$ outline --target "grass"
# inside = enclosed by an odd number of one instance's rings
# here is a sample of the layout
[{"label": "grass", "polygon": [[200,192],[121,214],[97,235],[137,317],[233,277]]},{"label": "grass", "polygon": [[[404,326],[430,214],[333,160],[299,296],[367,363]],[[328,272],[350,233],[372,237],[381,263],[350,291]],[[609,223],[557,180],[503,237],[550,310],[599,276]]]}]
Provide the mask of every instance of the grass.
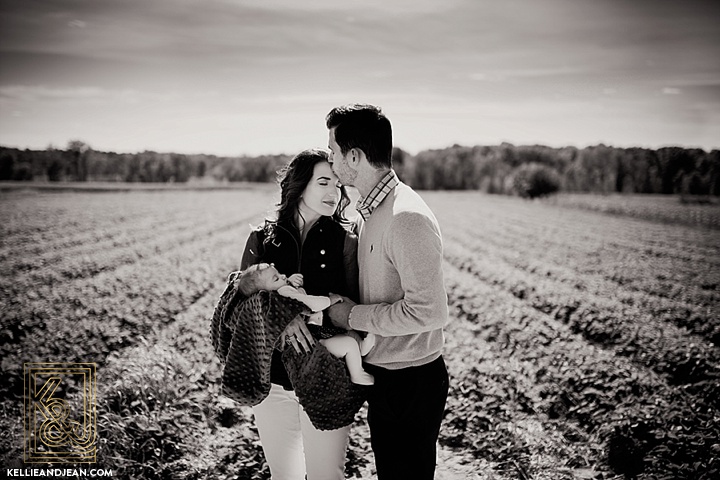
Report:
[{"label": "grass", "polygon": [[[715,205],[668,204],[666,198],[629,199],[621,211],[597,206],[623,200],[592,196],[536,201],[466,192],[421,192],[441,222],[445,244],[445,271],[452,318],[446,330],[445,356],[451,376],[451,392],[441,434],[439,479],[702,478],[718,475],[718,329],[720,234],[712,225]],[[212,351],[206,329],[227,273],[237,268],[249,227],[261,220],[274,201],[273,188],[219,190],[83,191],[46,192],[0,188],[0,269],[1,339],[0,429],[11,433],[0,440],[3,466],[22,468],[22,363],[32,361],[93,361],[98,363],[99,467],[114,469],[118,478],[179,479],[270,478],[250,409],[239,407],[217,393],[221,368]],[[348,478],[369,478],[374,472],[364,409],[353,427],[346,469]],[[708,212],[681,222],[675,210]]]}]

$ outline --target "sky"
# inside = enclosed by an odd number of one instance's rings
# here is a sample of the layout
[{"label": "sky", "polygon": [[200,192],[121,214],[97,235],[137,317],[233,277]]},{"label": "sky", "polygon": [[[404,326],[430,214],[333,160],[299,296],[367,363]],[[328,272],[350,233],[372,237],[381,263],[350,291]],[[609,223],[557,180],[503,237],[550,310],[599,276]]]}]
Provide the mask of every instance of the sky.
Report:
[{"label": "sky", "polygon": [[669,145],[715,149],[720,147],[720,2],[695,0],[185,0],[0,0],[0,146],[34,149],[65,148],[70,140],[81,140],[98,151],[201,153],[225,156],[298,153],[302,149],[328,145],[324,117],[332,107],[348,103],[371,103],[381,107],[392,123],[395,145],[411,153],[454,145],[540,144],[554,147],[598,145],[657,148]]}]

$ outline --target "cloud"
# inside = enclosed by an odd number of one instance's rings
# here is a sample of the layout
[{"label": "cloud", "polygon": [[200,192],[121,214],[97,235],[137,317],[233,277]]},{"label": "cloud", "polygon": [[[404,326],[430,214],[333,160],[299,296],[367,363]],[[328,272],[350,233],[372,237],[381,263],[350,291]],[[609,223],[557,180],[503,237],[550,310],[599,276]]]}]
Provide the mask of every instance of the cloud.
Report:
[{"label": "cloud", "polygon": [[520,78],[534,79],[546,77],[564,77],[570,75],[587,74],[592,73],[588,68],[561,66],[559,67],[535,68],[527,68],[520,66],[513,69],[494,69],[496,70],[480,73],[473,73],[468,76],[473,80],[480,81],[504,81],[509,79]]},{"label": "cloud", "polygon": [[132,89],[116,90],[110,90],[98,87],[86,86],[67,88],[59,88],[43,86],[14,85],[0,86],[0,98],[4,100],[15,100],[27,102],[58,101],[108,100],[118,101],[119,100],[132,103],[139,101],[140,93]]},{"label": "cloud", "polygon": [[[412,110],[413,118],[443,116],[447,130],[435,128],[438,145],[455,130],[467,128],[467,142],[477,129],[477,119],[494,111],[487,102],[498,101],[498,112],[513,110],[509,120],[541,114],[549,125],[554,116],[568,116],[560,107],[578,101],[601,104],[609,113],[633,104],[635,110],[622,112],[628,118],[656,118],[658,109],[697,104],[710,113],[705,118],[719,118],[720,32],[715,26],[718,8],[702,10],[698,1],[642,0],[635,2],[558,0],[493,2],[489,0],[371,0],[344,2],[333,0],[81,0],[38,0],[0,3],[0,99],[4,112],[26,111],[25,135],[41,135],[34,124],[45,119],[48,132],[61,127],[70,105],[75,119],[89,129],[123,120],[152,132],[172,119],[205,119],[205,124],[217,123],[225,112],[242,112],[242,124],[252,124],[252,118],[267,118],[267,126],[302,112],[312,119],[337,104],[353,101],[377,102],[390,111],[430,104],[427,110]],[[274,145],[279,138],[265,139],[259,133],[246,141]],[[517,132],[515,124],[499,122],[498,130]],[[569,130],[556,128],[555,136],[572,136]],[[284,130],[297,130],[295,123],[285,123]],[[203,122],[195,122],[192,127],[204,130]],[[516,103],[532,105],[519,109]]]},{"label": "cloud", "polygon": [[[275,10],[285,10],[300,9],[312,12],[334,10],[345,12],[361,12],[371,10],[376,10],[385,14],[402,15],[406,16],[415,13],[435,13],[447,10],[457,5],[467,3],[467,0],[394,0],[390,3],[386,0],[364,0],[360,2],[345,2],[334,0],[305,0],[301,3],[294,0],[275,0],[271,2],[264,0],[244,0],[242,5]],[[220,3],[233,4],[232,0],[226,0]]]}]

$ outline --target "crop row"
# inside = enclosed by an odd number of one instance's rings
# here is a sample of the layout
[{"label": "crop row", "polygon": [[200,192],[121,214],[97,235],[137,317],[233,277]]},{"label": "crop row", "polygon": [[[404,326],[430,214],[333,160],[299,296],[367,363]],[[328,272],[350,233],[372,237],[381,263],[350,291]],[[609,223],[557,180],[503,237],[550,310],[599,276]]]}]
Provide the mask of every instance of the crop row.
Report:
[{"label": "crop row", "polygon": [[563,194],[547,199],[546,203],[552,205],[596,211],[618,215],[635,217],[655,221],[676,223],[720,229],[720,208],[716,202],[698,203],[683,203],[681,198],[673,195],[632,195],[620,194],[608,195]]},{"label": "crop row", "polygon": [[[542,203],[528,202],[515,198],[470,194],[453,194],[449,195],[428,195],[428,200],[442,222],[451,225],[461,223],[475,226],[478,235],[490,236],[504,239],[510,248],[517,239],[537,239],[543,246],[553,248],[560,245],[572,245],[571,253],[590,252],[603,248],[606,260],[612,260],[614,254],[621,258],[647,254],[657,258],[677,259],[681,263],[701,263],[709,260],[720,263],[717,231],[673,225],[659,224],[636,219],[609,216],[595,212],[558,208]],[[572,259],[582,262],[584,256],[580,254]]]},{"label": "crop row", "polygon": [[[3,307],[2,330],[3,343],[1,347],[3,357],[25,355],[25,361],[36,358],[46,361],[55,358],[70,361],[89,358],[100,362],[108,352],[131,344],[134,337],[171,320],[173,315],[181,311],[207,291],[209,282],[217,273],[219,265],[224,265],[223,271],[230,271],[238,263],[249,217],[237,221],[229,215],[226,224],[214,230],[197,231],[148,243],[141,243],[134,249],[100,252],[90,259],[67,259],[45,272],[35,271],[23,276],[16,275],[3,281],[1,290]],[[18,378],[16,364],[2,371],[6,387],[12,390],[20,387],[11,380]],[[237,250],[236,258],[223,258],[217,254],[219,245],[234,244]],[[252,205],[247,205],[246,214],[251,212]]]},{"label": "crop row", "polygon": [[61,194],[30,194],[26,195],[16,193],[12,194],[0,194],[4,208],[0,216],[2,223],[0,231],[5,239],[4,246],[19,247],[30,244],[38,245],[56,241],[63,236],[103,229],[118,224],[132,225],[139,217],[150,217],[152,211],[163,210],[163,205],[153,206],[153,197],[129,195],[85,194],[81,195],[69,193]]},{"label": "crop row", "polygon": [[[89,299],[95,298],[104,289],[97,286],[104,283],[114,284],[112,272],[124,266],[127,272],[133,273],[132,265],[147,259],[157,259],[163,256],[179,256],[178,263],[187,262],[183,256],[193,257],[193,251],[201,248],[215,236],[235,229],[247,227],[247,221],[254,216],[243,217],[234,213],[233,205],[226,196],[213,196],[204,202],[197,202],[202,207],[188,215],[190,223],[181,222],[177,231],[169,230],[143,232],[142,236],[131,238],[125,247],[94,248],[96,245],[86,245],[86,250],[77,255],[74,249],[52,258],[48,256],[31,258],[30,262],[38,261],[41,267],[22,273],[9,274],[0,280],[0,302],[3,306],[0,336],[5,342],[15,343],[28,332],[44,328],[47,319],[72,309],[73,304],[80,305]],[[242,202],[244,215],[261,211],[261,203],[257,200]],[[139,220],[144,218],[146,205],[141,203],[132,207]],[[192,221],[194,217],[200,218],[208,200],[212,208],[204,214],[209,220]],[[139,288],[140,282],[127,286],[129,292]],[[242,242],[242,238],[236,238],[238,245]],[[236,201],[237,194],[230,199]],[[108,214],[121,214],[117,211]],[[183,204],[180,209],[185,210]]]},{"label": "crop row", "polygon": [[[659,225],[633,220],[609,218],[593,213],[583,216],[573,210],[569,216],[561,209],[550,209],[545,204],[521,203],[512,200],[460,195],[452,210],[446,196],[433,204],[439,213],[446,234],[460,239],[473,250],[505,262],[509,267],[521,269],[537,276],[571,285],[576,289],[614,298],[619,302],[645,309],[646,313],[663,319],[703,336],[718,345],[720,341],[720,249],[717,233],[683,227]],[[697,252],[688,257],[687,251]]]},{"label": "crop row", "polygon": [[470,272],[481,281],[498,286],[539,311],[546,313],[569,325],[573,331],[581,334],[586,340],[606,348],[611,348],[617,353],[667,376],[672,384],[679,385],[709,404],[717,406],[720,402],[716,394],[720,385],[720,358],[717,348],[695,336],[696,341],[688,341],[688,335],[678,327],[658,321],[640,309],[618,303],[612,298],[602,297],[578,291],[555,282],[542,280],[488,259],[476,256],[459,243],[452,242],[445,245],[445,253],[447,260],[458,268]]},{"label": "crop row", "polygon": [[[207,222],[216,222],[223,218],[227,220],[244,216],[248,213],[259,212],[269,204],[270,197],[251,192],[238,191],[231,194],[224,192],[206,193],[200,197],[190,191],[184,195],[172,194],[98,194],[78,198],[61,195],[26,199],[27,203],[49,202],[53,197],[58,199],[51,205],[45,205],[40,212],[27,211],[26,215],[44,227],[39,233],[41,237],[36,237],[19,228],[14,230],[14,234],[5,234],[0,251],[0,259],[11,262],[21,260],[32,262],[43,255],[76,247],[87,256],[90,252],[83,252],[83,248],[99,249],[105,246],[112,247],[114,242],[129,243],[133,240],[143,241],[150,236],[163,235],[167,229],[200,225]],[[61,221],[65,217],[70,217],[69,221]],[[0,218],[8,214],[0,214]]]},{"label": "crop row", "polygon": [[476,238],[521,258],[545,260],[549,263],[570,265],[579,275],[600,275],[628,289],[642,291],[655,296],[687,301],[694,304],[718,303],[720,294],[720,249],[718,233],[675,226],[657,225],[645,222],[608,218],[592,213],[582,216],[576,212],[566,216],[562,210],[552,210],[542,205],[501,204],[503,216],[496,216],[478,201],[474,202],[466,201],[452,207],[444,202],[436,203],[446,229],[456,233],[456,228],[464,226]]},{"label": "crop row", "polygon": [[98,225],[86,230],[69,229],[65,230],[58,228],[55,233],[51,233],[53,239],[38,239],[28,240],[26,236],[10,238],[11,245],[0,248],[0,266],[10,273],[36,268],[52,260],[53,256],[63,255],[86,254],[88,249],[114,248],[128,244],[143,237],[157,235],[157,231],[162,231],[177,225],[182,216],[174,215],[160,218],[146,217],[141,217],[132,222],[124,222],[118,221],[104,225]]},{"label": "crop row", "polygon": [[[491,259],[495,262],[504,264],[508,269],[520,270],[533,280],[528,281],[547,283],[552,282],[562,284],[562,289],[575,290],[578,294],[609,298],[620,304],[644,311],[645,315],[674,324],[703,337],[716,345],[720,345],[720,313],[718,309],[719,302],[708,295],[692,295],[694,301],[686,300],[676,300],[623,285],[598,273],[579,273],[569,266],[564,266],[559,259],[548,258],[547,249],[543,255],[538,255],[536,248],[517,243],[511,251],[493,241],[478,237],[473,231],[457,227],[445,236],[447,240],[461,244],[466,248],[472,250],[476,256]],[[675,284],[673,288],[683,290],[682,296],[687,296],[687,291],[702,291],[691,284]]]},{"label": "crop row", "polygon": [[446,341],[444,355],[451,377],[446,412],[439,440],[442,445],[471,452],[474,457],[482,459],[493,465],[496,472],[500,471],[514,478],[554,479],[575,478],[574,471],[593,471],[593,479],[602,470],[601,453],[589,434],[568,424],[564,432],[537,410],[539,402],[529,397],[536,388],[529,377],[523,373],[523,362],[507,351],[496,352],[498,346],[490,335],[483,339],[479,334],[481,327],[475,314],[470,315],[457,304],[464,302],[465,291],[458,285],[458,273],[450,265],[451,272],[447,282],[451,308],[451,318],[446,330]]},{"label": "crop row", "polygon": [[29,285],[53,285],[72,279],[86,278],[122,265],[132,264],[141,259],[158,255],[164,252],[185,248],[185,246],[219,233],[247,225],[250,217],[235,219],[219,219],[222,221],[211,225],[180,226],[177,230],[166,230],[144,238],[130,240],[127,245],[115,247],[110,245],[96,249],[91,247],[77,255],[65,255],[61,252],[49,258],[39,258],[40,267],[15,275],[12,279],[6,278],[0,285],[10,290],[24,289]]},{"label": "crop row", "polygon": [[[549,225],[544,228],[519,232],[509,237],[504,228],[504,232],[473,231],[473,235],[519,256],[544,259],[551,263],[570,265],[579,275],[598,275],[626,288],[662,297],[706,304],[718,300],[718,279],[716,267],[720,267],[720,250],[692,255],[684,253],[692,246],[688,243],[675,248],[675,253],[671,255],[660,251],[647,240],[636,238],[634,246],[620,245],[616,240],[608,238],[575,238],[566,230],[561,232]],[[686,285],[690,288],[677,288]]]},{"label": "crop row", "polygon": [[[672,297],[663,289],[659,292],[654,291],[661,279],[667,282],[672,282],[671,287],[686,286],[678,293],[689,297],[684,298],[694,303],[699,301],[703,304],[717,303],[719,296],[713,283],[718,279],[715,267],[720,267],[720,249],[712,256],[704,256],[692,259],[657,255],[650,247],[637,251],[619,247],[601,239],[577,241],[565,234],[561,235],[553,228],[523,231],[514,235],[508,235],[507,230],[501,225],[486,226],[481,229],[474,228],[458,218],[447,222],[450,233],[459,236],[472,236],[478,243],[502,252],[506,257],[514,257],[520,260],[541,262],[575,272],[577,277],[584,276],[601,277],[627,289],[667,298]],[[682,296],[673,299],[683,300]],[[642,243],[638,240],[638,245],[642,247]]]},{"label": "crop row", "polygon": [[522,399],[549,431],[555,427],[570,439],[577,436],[576,426],[606,446],[601,458],[593,458],[593,463],[605,463],[618,473],[631,476],[643,472],[650,475],[662,473],[678,478],[711,478],[720,471],[720,465],[712,450],[720,447],[717,443],[720,428],[717,409],[703,404],[681,390],[670,387],[659,377],[602,349],[588,345],[567,327],[550,316],[538,311],[499,287],[479,280],[476,276],[448,264],[445,270],[451,308],[456,316],[476,324],[474,335],[478,345],[486,345],[489,350],[484,355],[508,362],[514,361],[517,366],[504,373],[508,384],[523,385],[514,396]]},{"label": "crop row", "polygon": [[[234,244],[241,250],[242,233],[236,228],[217,232],[209,232],[180,248],[145,257],[143,261],[114,266],[99,274],[74,280],[66,280],[25,292],[12,298],[4,309],[3,334],[15,337],[6,340],[0,348],[3,357],[23,358],[27,361],[95,361],[100,363],[109,352],[132,344],[139,335],[161,328],[205,293],[220,271],[231,270],[238,260],[217,256],[219,245]],[[17,370],[20,366],[16,363],[2,373],[6,380],[2,388],[19,389]]]},{"label": "crop row", "polygon": [[221,215],[242,215],[247,208],[257,212],[271,205],[272,194],[251,190],[230,191],[196,192],[154,192],[74,194],[70,193],[25,195],[0,193],[3,208],[0,212],[0,236],[3,240],[0,246],[0,258],[38,253],[37,248],[49,250],[77,243],[86,243],[86,240],[117,232],[138,233],[155,225],[157,231],[171,219],[199,219]]},{"label": "crop row", "polygon": [[[134,317],[134,312],[126,310],[135,302],[142,304],[141,290],[151,287],[156,295],[168,295],[166,291],[174,287],[169,281],[174,271],[193,264],[199,254],[210,255],[209,244],[224,234],[236,235],[237,225],[228,225],[217,231],[192,232],[191,234],[142,245],[135,249],[118,250],[96,255],[91,258],[68,258],[44,272],[40,271],[6,279],[0,285],[6,307],[3,311],[1,339],[10,344],[16,343],[29,333],[36,337],[56,321],[63,321],[77,318],[92,325],[110,318],[119,318],[123,322],[131,321],[125,317]],[[139,270],[136,266],[142,259],[148,259]],[[206,270],[201,263],[195,266],[200,271]],[[154,306],[158,308],[165,302],[154,302]],[[186,274],[192,278],[192,270]],[[245,226],[244,220],[238,226]],[[150,278],[155,281],[148,285]]]}]

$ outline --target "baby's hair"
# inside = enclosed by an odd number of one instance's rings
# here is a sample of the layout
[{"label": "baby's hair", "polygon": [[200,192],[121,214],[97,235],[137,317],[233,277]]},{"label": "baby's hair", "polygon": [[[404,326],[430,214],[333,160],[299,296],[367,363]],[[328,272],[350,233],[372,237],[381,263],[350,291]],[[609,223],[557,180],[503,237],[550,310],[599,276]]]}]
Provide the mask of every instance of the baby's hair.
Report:
[{"label": "baby's hair", "polygon": [[259,284],[260,273],[265,269],[270,267],[270,264],[262,263],[254,265],[239,273],[235,280],[236,285],[240,291],[244,296],[248,297],[262,289]]}]

